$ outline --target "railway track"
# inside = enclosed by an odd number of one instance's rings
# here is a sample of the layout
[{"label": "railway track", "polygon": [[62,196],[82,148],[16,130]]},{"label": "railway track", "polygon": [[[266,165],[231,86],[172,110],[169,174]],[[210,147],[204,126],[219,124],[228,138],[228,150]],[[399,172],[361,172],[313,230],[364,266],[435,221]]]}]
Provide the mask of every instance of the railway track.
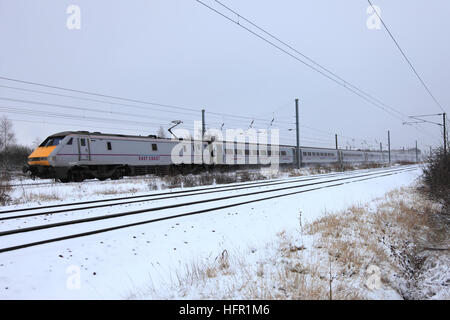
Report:
[{"label": "railway track", "polygon": [[[0,248],[0,253],[12,251],[45,244],[97,234],[130,227],[193,215],[269,200],[322,189],[340,186],[345,184],[358,182],[397,174],[413,170],[418,167],[412,167],[378,170],[367,173],[356,173],[345,175],[322,177],[283,182],[281,181],[270,184],[260,185],[248,184],[244,186],[229,187],[224,190],[211,190],[206,192],[212,193],[238,191],[237,194],[228,194],[210,198],[164,205],[136,210],[89,216],[81,219],[65,220],[54,223],[46,223],[24,228],[20,226],[0,232],[0,240],[5,247]],[[203,189],[194,194],[184,194],[183,197],[195,197],[207,194]],[[164,200],[182,196],[179,194],[152,200]],[[264,189],[251,192],[243,192],[244,189],[250,190],[259,186]],[[191,207],[194,209],[179,213],[178,208]],[[31,217],[31,215],[13,218],[19,220]],[[51,210],[39,215],[52,215]],[[75,211],[69,208],[61,212]],[[151,220],[145,214],[152,214]],[[78,232],[81,225],[83,232]],[[49,232],[54,237],[48,238]],[[89,210],[86,208],[77,208],[81,210]],[[108,206],[104,203],[101,207]]]},{"label": "railway track", "polygon": [[[49,181],[51,182],[21,183],[14,183],[9,186],[14,188],[25,187],[47,186],[59,186],[78,185],[81,183],[79,182],[70,182],[64,183],[56,181]],[[152,178],[152,176],[135,176],[133,177],[124,177],[119,181],[134,180],[147,180]],[[96,179],[92,179],[90,180],[85,180],[84,179],[83,184],[88,183],[104,183],[106,184],[111,183],[112,180],[101,181]]]},{"label": "railway track", "polygon": [[[329,177],[355,174],[353,172],[349,172],[345,173],[335,173],[316,175],[312,177],[306,176],[294,178],[282,179],[275,179],[252,182],[237,183],[208,187],[203,186],[201,187],[191,188],[187,190],[171,191],[132,196],[93,200],[73,203],[67,203],[33,207],[16,208],[7,210],[0,211],[0,221],[14,218],[31,217],[33,214],[8,217],[2,217],[3,215],[13,213],[32,211],[37,211],[45,209],[49,209],[69,207],[74,207],[71,209],[47,212],[40,212],[36,215],[49,214],[65,212],[74,210],[89,209],[111,206],[135,203],[149,201],[164,199],[168,199],[176,197],[182,197],[197,194],[201,194],[218,192],[229,189],[232,190],[240,190],[235,187],[244,189],[247,188],[253,188],[268,185],[272,185],[283,184],[301,181],[315,180]],[[108,203],[104,205],[85,207],[78,207],[76,206],[98,203]],[[134,199],[142,199],[138,201],[117,202],[124,200],[131,200]],[[369,170],[361,170],[360,172],[366,172]],[[156,198],[161,196],[168,196],[163,198]],[[215,190],[212,192],[208,191],[210,190]]]}]

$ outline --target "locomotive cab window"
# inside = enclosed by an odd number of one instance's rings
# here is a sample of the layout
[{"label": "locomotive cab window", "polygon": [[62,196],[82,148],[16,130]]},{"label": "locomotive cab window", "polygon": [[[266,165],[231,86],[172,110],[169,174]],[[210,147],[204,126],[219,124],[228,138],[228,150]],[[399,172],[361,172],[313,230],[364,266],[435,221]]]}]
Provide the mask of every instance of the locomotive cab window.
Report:
[{"label": "locomotive cab window", "polygon": [[58,146],[60,143],[65,137],[63,136],[61,137],[54,137],[48,138],[38,147],[43,147]]},{"label": "locomotive cab window", "polygon": [[69,138],[71,139],[67,142],[67,145],[72,145],[73,143],[73,138]]},{"label": "locomotive cab window", "polygon": [[111,142],[107,142],[107,150],[112,150],[112,146]]},{"label": "locomotive cab window", "polygon": [[157,144],[152,144],[152,151],[157,151],[158,149]]}]

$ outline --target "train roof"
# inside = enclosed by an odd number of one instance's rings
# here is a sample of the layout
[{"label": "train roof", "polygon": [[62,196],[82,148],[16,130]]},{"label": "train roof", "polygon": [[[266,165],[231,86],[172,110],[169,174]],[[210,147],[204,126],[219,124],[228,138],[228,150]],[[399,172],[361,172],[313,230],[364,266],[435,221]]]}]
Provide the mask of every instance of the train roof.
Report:
[{"label": "train roof", "polygon": [[169,138],[162,138],[155,135],[141,136],[143,135],[131,135],[115,134],[103,133],[99,132],[79,131],[66,131],[62,132],[56,133],[50,136],[50,137],[54,137],[72,135],[83,135],[96,136],[111,137],[115,137],[136,138],[148,138],[164,140],[173,140]]},{"label": "train roof", "polygon": [[[111,134],[98,132],[80,131],[66,131],[62,132],[56,133],[48,137],[58,137],[70,135],[87,135],[92,136],[113,137],[132,138],[149,139],[153,139],[169,141],[177,141],[177,140],[170,138],[162,138],[155,135],[141,136],[143,135],[133,135]],[[294,146],[286,145],[278,145],[281,147],[292,147]],[[184,139],[180,138],[179,141],[188,141],[191,139]],[[223,141],[224,144],[228,141]]]},{"label": "train roof", "polygon": [[[92,136],[113,137],[131,138],[150,139],[154,139],[168,141],[177,141],[171,138],[162,138],[155,135],[141,136],[143,135],[133,135],[113,134],[97,132],[81,131],[63,131],[65,132],[61,132],[48,136],[51,137],[58,137],[70,135],[88,135]],[[299,146],[302,148],[312,149],[325,150],[336,151],[336,149],[334,148],[319,147]],[[339,149],[340,151],[357,152],[382,152],[379,150],[353,150]],[[404,153],[411,152],[411,148],[406,150],[391,150],[391,153]],[[280,143],[279,147],[287,147],[294,148],[297,146],[287,145],[281,145]],[[188,140],[189,139],[179,139],[179,141]],[[387,150],[383,150],[383,152],[387,152]],[[224,144],[228,141],[223,141]],[[420,152],[420,149],[417,150]]]}]

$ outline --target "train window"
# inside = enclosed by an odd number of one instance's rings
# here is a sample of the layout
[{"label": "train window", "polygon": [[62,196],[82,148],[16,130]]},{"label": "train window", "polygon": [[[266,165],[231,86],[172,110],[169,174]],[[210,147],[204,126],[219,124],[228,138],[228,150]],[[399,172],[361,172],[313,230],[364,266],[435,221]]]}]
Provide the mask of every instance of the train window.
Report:
[{"label": "train window", "polygon": [[107,150],[112,150],[112,146],[111,142],[107,142]]},{"label": "train window", "polygon": [[[286,156],[286,151],[281,151],[281,155],[283,156]],[[305,156],[305,153],[304,154]]]},{"label": "train window", "polygon": [[307,156],[307,152],[303,152],[303,156]]},{"label": "train window", "polygon": [[268,152],[269,157],[270,156],[272,155],[272,151],[270,149]]},{"label": "train window", "polygon": [[226,149],[225,152],[227,154],[233,154],[233,150],[231,149]]},{"label": "train window", "polygon": [[311,156],[312,155],[311,152],[308,152],[308,156]]},{"label": "train window", "polygon": [[158,150],[157,145],[158,144],[152,144],[152,151],[157,151]]},{"label": "train window", "polygon": [[40,147],[44,147],[55,146],[59,145],[60,143],[64,138],[65,137],[53,137],[51,138],[47,138],[40,146]]},{"label": "train window", "polygon": [[86,146],[86,140],[84,139],[80,139],[80,142],[81,146]]},{"label": "train window", "polygon": [[262,155],[266,155],[266,150],[261,150],[260,153]]},{"label": "train window", "polygon": [[73,141],[73,138],[69,138],[71,139],[67,142],[67,145],[72,145]]}]

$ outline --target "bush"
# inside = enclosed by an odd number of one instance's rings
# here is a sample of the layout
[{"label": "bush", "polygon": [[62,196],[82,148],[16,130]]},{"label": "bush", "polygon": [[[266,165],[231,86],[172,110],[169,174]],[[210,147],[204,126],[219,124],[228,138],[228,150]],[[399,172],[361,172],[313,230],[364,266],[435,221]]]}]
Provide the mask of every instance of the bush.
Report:
[{"label": "bush", "polygon": [[11,170],[16,170],[20,169],[27,164],[28,156],[31,154],[32,150],[28,147],[17,145],[12,145],[7,147],[7,149],[0,152],[0,162],[2,165],[2,169]]},{"label": "bush", "polygon": [[450,207],[450,154],[445,155],[442,148],[430,155],[428,162],[423,171],[422,179],[424,186],[424,191],[428,193],[432,198],[437,200],[443,204],[448,214]]},{"label": "bush", "polygon": [[8,193],[10,192],[12,188],[10,184],[10,177],[6,172],[2,172],[1,174],[0,172],[0,204],[4,206],[8,204],[9,203],[11,199]]}]

